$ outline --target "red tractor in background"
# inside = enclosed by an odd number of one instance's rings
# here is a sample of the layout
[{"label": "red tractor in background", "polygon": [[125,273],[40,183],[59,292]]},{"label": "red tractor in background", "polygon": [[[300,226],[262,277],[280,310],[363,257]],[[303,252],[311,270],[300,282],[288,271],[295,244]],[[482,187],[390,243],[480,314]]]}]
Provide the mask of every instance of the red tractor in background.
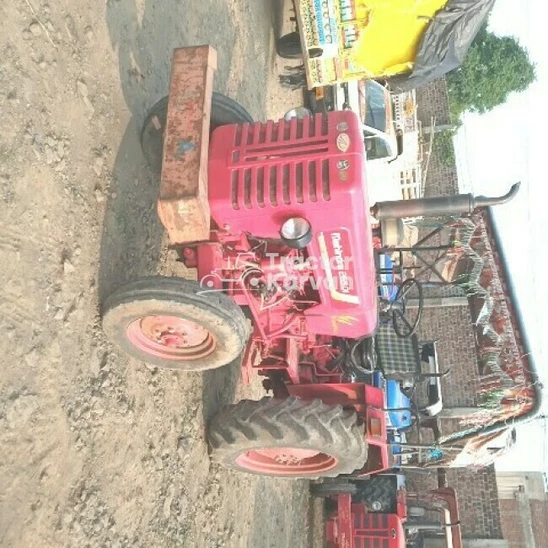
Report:
[{"label": "red tractor in background", "polygon": [[402,321],[404,336],[415,330],[417,321],[407,320],[403,309],[379,300],[372,223],[400,217],[435,206],[445,214],[466,204],[468,209],[498,201],[468,197],[381,203],[371,209],[367,194],[367,169],[362,131],[356,114],[348,111],[278,122],[254,123],[244,109],[230,100],[211,91],[215,57],[210,47],[176,49],[174,54],[169,98],[162,99],[152,110],[145,123],[142,138],[145,155],[161,176],[158,213],[184,265],[197,271],[197,281],[161,276],[137,280],[118,289],[102,303],[103,328],[108,337],[132,357],[155,365],[182,371],[201,371],[223,366],[243,355],[242,372],[245,380],[256,370],[273,397],[255,401],[241,401],[225,409],[212,420],[208,433],[212,458],[223,465],[250,473],[286,477],[334,477],[343,474],[368,475],[391,469],[396,459],[387,432],[386,398],[382,387],[371,384],[367,352],[381,316],[392,311]]},{"label": "red tractor in background", "polygon": [[375,546],[382,548],[418,548],[424,546],[425,538],[443,539],[445,548],[462,548],[461,527],[456,493],[453,488],[443,487],[419,493],[407,489],[404,477],[398,474],[380,474],[366,481],[360,480],[352,480],[348,482],[337,481],[330,483],[311,484],[312,495],[327,498],[326,544],[328,548],[363,548]]}]

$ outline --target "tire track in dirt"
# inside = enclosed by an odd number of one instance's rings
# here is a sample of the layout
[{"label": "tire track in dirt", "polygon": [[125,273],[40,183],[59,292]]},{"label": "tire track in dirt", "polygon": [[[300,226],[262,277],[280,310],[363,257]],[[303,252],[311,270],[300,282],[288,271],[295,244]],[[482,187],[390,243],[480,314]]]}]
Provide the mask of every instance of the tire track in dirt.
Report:
[{"label": "tire track in dirt", "polygon": [[43,249],[51,255],[59,253],[59,243],[53,238],[43,234],[40,235],[32,234],[29,230],[25,231],[12,225],[10,226],[0,223],[0,249],[16,252],[20,251],[22,246],[29,245],[36,251]]}]

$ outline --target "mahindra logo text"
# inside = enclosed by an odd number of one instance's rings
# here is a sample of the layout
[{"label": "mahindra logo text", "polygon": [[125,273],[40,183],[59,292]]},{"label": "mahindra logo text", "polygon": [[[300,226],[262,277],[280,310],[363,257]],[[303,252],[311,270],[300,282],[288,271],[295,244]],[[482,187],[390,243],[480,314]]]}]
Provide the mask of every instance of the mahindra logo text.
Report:
[{"label": "mahindra logo text", "polygon": [[351,278],[348,273],[351,257],[344,257],[344,252],[342,244],[342,238],[340,232],[334,232],[331,236],[332,244],[334,252],[332,270],[338,271],[338,288],[340,292],[349,294],[353,287]]}]

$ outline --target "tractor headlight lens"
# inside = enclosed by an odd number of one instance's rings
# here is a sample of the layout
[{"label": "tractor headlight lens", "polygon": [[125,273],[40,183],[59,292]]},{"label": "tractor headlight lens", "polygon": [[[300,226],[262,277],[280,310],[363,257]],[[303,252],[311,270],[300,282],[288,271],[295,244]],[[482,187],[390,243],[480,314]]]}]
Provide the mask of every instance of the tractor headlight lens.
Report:
[{"label": "tractor headlight lens", "polygon": [[285,243],[291,247],[298,248],[304,248],[310,243],[312,236],[311,224],[306,219],[299,217],[293,217],[286,220],[282,225],[280,232],[280,234]]},{"label": "tractor headlight lens", "polygon": [[307,220],[300,217],[294,217],[289,219],[284,222],[281,228],[281,235],[283,239],[292,240],[300,238],[310,231],[311,227],[309,222]]}]

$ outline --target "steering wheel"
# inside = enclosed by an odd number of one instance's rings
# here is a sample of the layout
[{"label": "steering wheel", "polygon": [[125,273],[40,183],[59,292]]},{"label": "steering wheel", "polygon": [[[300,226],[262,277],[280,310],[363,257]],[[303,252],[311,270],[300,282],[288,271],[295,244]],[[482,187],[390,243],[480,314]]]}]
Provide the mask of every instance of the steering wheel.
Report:
[{"label": "steering wheel", "polygon": [[[421,283],[415,278],[407,278],[399,287],[395,297],[390,306],[389,312],[392,316],[392,322],[395,333],[402,338],[410,338],[416,331],[419,324],[424,306],[424,295]],[[413,288],[417,290],[417,297],[418,305],[412,308],[407,305],[406,300]],[[413,313],[410,317],[411,310]]]}]

